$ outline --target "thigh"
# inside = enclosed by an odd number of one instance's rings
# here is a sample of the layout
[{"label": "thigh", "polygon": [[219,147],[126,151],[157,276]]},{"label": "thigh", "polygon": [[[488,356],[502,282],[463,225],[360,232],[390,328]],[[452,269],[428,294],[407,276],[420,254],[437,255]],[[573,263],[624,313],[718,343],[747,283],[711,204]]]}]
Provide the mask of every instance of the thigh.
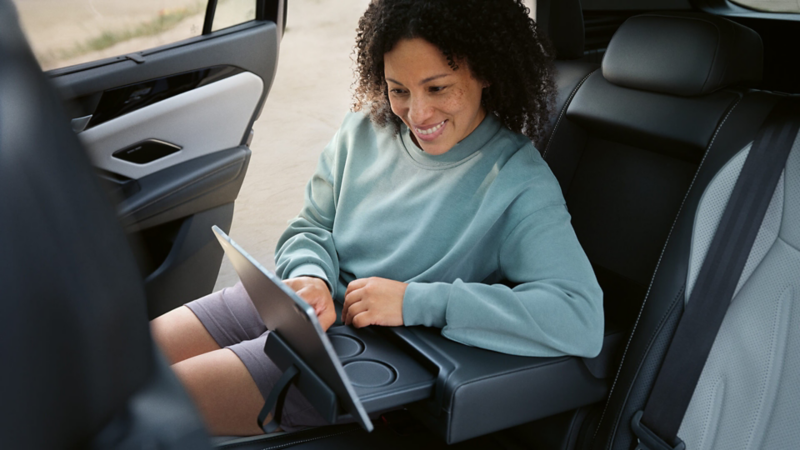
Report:
[{"label": "thigh", "polygon": [[200,354],[216,350],[246,340],[256,338],[265,332],[266,328],[240,282],[235,286],[218,291],[173,310],[151,321],[151,331],[154,339],[165,354],[169,362],[173,364]]},{"label": "thigh", "polygon": [[240,342],[257,338],[266,332],[266,327],[240,281],[236,285],[213,293],[184,305],[194,313],[205,328],[220,347],[230,346]]},{"label": "thigh", "polygon": [[176,363],[200,354],[220,349],[220,347],[193,312],[184,306],[182,306],[152,320],[150,324],[151,334],[154,340],[166,357],[170,364]]},{"label": "thigh", "polygon": [[[257,425],[257,418],[267,397],[282,373],[263,351],[266,334],[256,339],[242,342],[226,348],[195,356],[172,366],[174,371],[195,402],[213,435],[254,435],[264,433]],[[298,390],[291,386],[284,401],[280,426],[285,431],[293,431],[307,427],[326,425],[325,421]]]},{"label": "thigh", "polygon": [[[261,405],[252,420],[257,416],[266,399],[283,373],[264,352],[264,347],[269,334],[268,332],[258,338],[246,341],[227,347],[231,351],[236,354],[245,367],[260,393]],[[293,431],[308,427],[320,426],[328,424],[296,387],[290,386],[284,401],[280,426],[285,431]]]},{"label": "thigh", "polygon": [[190,358],[173,365],[173,370],[190,395],[205,421],[210,432],[215,435],[229,435],[240,436],[255,435],[263,433],[257,424],[256,419],[264,401],[253,379],[240,359],[230,349],[220,349]]}]

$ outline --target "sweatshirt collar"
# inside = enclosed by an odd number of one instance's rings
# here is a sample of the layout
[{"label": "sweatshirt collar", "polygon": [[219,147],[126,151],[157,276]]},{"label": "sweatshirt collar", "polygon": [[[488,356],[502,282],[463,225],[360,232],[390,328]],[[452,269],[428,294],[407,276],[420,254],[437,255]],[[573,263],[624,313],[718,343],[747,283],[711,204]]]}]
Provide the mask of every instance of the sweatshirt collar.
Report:
[{"label": "sweatshirt collar", "polygon": [[400,133],[405,150],[412,159],[421,165],[431,167],[444,168],[457,165],[467,160],[486,145],[495,135],[500,129],[502,125],[499,120],[493,114],[489,113],[482,121],[474,131],[444,154],[438,155],[433,155],[426,153],[417,146],[411,137],[410,131],[405,124],[402,124]]}]

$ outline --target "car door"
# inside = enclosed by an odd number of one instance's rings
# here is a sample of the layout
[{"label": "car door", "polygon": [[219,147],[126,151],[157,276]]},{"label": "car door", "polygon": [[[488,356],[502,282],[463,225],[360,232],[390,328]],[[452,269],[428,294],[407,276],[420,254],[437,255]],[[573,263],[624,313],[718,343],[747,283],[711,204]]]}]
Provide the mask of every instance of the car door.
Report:
[{"label": "car door", "polygon": [[279,46],[285,23],[286,0],[253,0],[255,19],[213,32],[218,0],[209,0],[205,7],[202,33],[195,37],[154,48],[49,71],[48,75],[60,90],[73,126],[105,186],[135,249],[148,296],[148,314],[153,318],[188,301],[210,293],[215,283],[223,254],[211,231],[212,224],[229,232],[234,210],[234,204],[248,167],[253,124],[263,107],[276,71]]}]

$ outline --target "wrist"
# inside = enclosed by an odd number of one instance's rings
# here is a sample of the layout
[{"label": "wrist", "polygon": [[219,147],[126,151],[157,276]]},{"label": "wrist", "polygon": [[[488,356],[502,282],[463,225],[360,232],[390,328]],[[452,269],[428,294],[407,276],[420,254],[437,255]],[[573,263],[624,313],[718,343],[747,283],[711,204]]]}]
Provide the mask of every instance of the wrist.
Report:
[{"label": "wrist", "polygon": [[310,275],[305,275],[296,278],[302,279],[309,280],[307,281],[317,285],[321,288],[323,288],[328,291],[329,294],[331,294],[331,290],[327,280],[322,278]]},{"label": "wrist", "polygon": [[329,293],[333,296],[333,286],[322,267],[312,263],[306,263],[300,265],[293,269],[292,269],[287,278],[299,278],[303,277],[319,279],[324,282]]}]

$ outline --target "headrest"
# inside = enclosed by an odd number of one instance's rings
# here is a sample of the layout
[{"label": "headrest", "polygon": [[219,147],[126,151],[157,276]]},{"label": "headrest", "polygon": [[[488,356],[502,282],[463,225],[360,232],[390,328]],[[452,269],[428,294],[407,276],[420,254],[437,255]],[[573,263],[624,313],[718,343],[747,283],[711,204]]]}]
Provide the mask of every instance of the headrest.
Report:
[{"label": "headrest", "polygon": [[556,52],[556,59],[561,60],[580,58],[584,56],[584,41],[585,37],[583,16],[580,0],[536,0],[536,20],[539,27],[549,38]]},{"label": "headrest", "polygon": [[729,20],[715,16],[688,13],[684,14],[650,14],[631,17],[618,29],[609,44],[602,63],[602,75],[610,82],[620,86],[682,96],[692,96],[706,94],[728,86],[743,82],[757,82],[761,80],[763,65],[763,45],[760,37],[755,31]]}]

